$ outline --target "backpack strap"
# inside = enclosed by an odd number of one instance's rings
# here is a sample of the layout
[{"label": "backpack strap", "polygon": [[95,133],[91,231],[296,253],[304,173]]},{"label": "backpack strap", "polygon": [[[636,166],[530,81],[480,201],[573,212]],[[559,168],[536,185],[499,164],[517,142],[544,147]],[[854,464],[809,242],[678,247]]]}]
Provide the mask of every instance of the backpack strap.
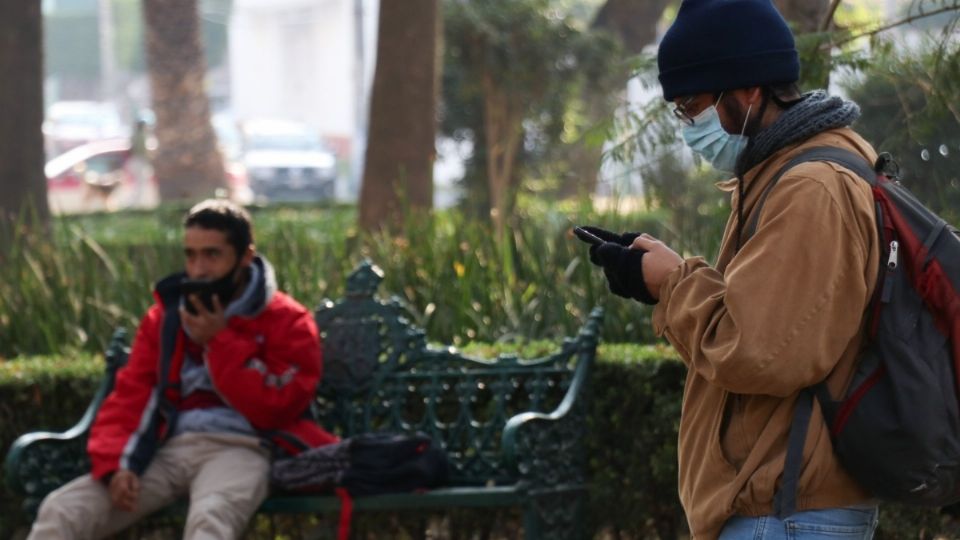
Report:
[{"label": "backpack strap", "polygon": [[745,235],[741,242],[741,246],[755,234],[763,206],[770,193],[783,175],[791,169],[800,164],[813,161],[823,161],[836,163],[854,172],[872,186],[876,183],[876,173],[873,166],[862,156],[847,149],[836,147],[813,147],[802,152],[789,161],[779,170],[762,193],[752,214],[745,231]]},{"label": "backpack strap", "polygon": [[[774,511],[779,520],[783,520],[796,512],[796,506],[803,450],[813,408],[814,393],[825,407],[829,400],[829,395],[823,382],[813,386],[803,389],[797,398],[788,439],[787,450],[781,484],[774,497]],[[800,164],[813,161],[823,161],[836,163],[854,172],[872,186],[876,184],[876,173],[874,167],[862,156],[849,150],[837,147],[813,147],[798,154],[779,170],[762,193],[748,223],[743,243],[750,239],[756,231],[763,206],[771,191],[786,172]]]},{"label": "backpack strap", "polygon": [[341,504],[338,525],[337,540],[349,540],[350,536],[350,531],[352,523],[353,505],[353,500],[347,489],[342,487],[337,487],[334,492],[339,499]]},{"label": "backpack strap", "polygon": [[802,465],[802,455],[807,431],[813,408],[813,392],[809,387],[801,391],[795,404],[794,414],[789,434],[783,475],[780,488],[776,492],[774,498],[774,511],[778,519],[783,520],[796,512],[796,500],[798,492],[799,473]]}]

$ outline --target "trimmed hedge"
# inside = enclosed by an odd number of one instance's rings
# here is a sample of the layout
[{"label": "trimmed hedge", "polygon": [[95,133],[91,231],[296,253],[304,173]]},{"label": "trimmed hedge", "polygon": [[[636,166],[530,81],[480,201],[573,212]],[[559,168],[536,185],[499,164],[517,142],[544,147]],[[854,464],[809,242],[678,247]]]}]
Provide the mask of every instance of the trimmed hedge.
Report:
[{"label": "trimmed hedge", "polygon": [[[602,343],[592,381],[590,460],[592,483],[590,494],[590,527],[603,537],[673,539],[687,535],[685,519],[677,496],[676,444],[685,368],[670,347]],[[80,418],[96,388],[103,371],[102,357],[78,352],[70,358],[41,357],[0,361],[0,445],[5,452],[16,437],[25,432],[41,429],[64,430]],[[876,539],[960,537],[960,527],[949,511],[919,510],[890,505],[883,507]],[[539,357],[556,347],[551,342],[533,342],[524,344],[473,344],[463,348],[466,353],[480,357],[489,357],[512,351],[523,357]],[[291,522],[288,517],[276,522],[256,521],[248,538],[274,538],[277,531],[295,539],[294,530],[312,530],[317,526],[311,518]],[[0,497],[0,538],[7,538],[25,524],[17,499],[4,489]],[[417,516],[411,521],[402,516],[388,515],[357,520],[364,531],[386,526],[408,531],[426,527],[427,517]],[[491,515],[470,511],[448,515],[449,527],[461,530],[489,530]],[[518,517],[507,512],[495,518],[498,530],[516,531]],[[416,533],[405,533],[401,536],[419,537]]]},{"label": "trimmed hedge", "polygon": [[[104,371],[103,358],[89,353],[78,352],[68,356],[58,357],[48,356],[23,358],[0,362],[0,447],[4,456],[15,439],[25,432],[42,430],[63,431],[79,420],[89,403],[98,386]],[[20,510],[20,501],[12,496],[3,480],[3,487],[0,491],[0,538],[10,538],[17,526],[23,523],[24,518]],[[4,472],[0,469],[0,481]]]}]

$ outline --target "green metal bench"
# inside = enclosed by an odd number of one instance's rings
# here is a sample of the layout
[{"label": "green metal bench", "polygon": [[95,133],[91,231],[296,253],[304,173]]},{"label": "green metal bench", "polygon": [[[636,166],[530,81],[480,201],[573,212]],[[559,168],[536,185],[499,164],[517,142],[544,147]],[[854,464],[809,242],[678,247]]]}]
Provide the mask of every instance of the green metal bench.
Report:
[{"label": "green metal bench", "polygon": [[[526,538],[583,538],[586,489],[586,404],[590,367],[594,361],[602,312],[596,308],[575,339],[566,338],[557,352],[544,358],[525,360],[510,355],[491,360],[469,359],[452,348],[427,347],[424,332],[408,322],[408,314],[397,299],[382,301],[374,297],[383,276],[379,269],[365,262],[348,277],[345,297],[338,302],[324,301],[314,314],[323,337],[324,373],[314,407],[322,425],[341,436],[380,431],[426,432],[444,447],[453,467],[449,486],[421,493],[359,497],[354,500],[354,511],[377,510],[520,507]],[[5,460],[5,477],[11,490],[24,498],[25,509],[33,515],[45,494],[90,469],[85,452],[86,437],[100,403],[111,390],[116,371],[127,359],[126,333],[117,331],[107,352],[106,376],[85,414],[75,426],[64,433],[32,432],[17,438]],[[337,497],[274,493],[261,505],[260,514],[334,513],[340,509]]]}]

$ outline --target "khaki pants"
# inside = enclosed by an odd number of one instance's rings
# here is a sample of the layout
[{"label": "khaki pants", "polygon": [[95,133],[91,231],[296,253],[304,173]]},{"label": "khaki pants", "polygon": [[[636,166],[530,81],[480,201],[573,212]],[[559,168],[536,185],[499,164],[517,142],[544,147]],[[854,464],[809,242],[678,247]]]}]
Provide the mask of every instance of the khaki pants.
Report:
[{"label": "khaki pants", "polygon": [[230,434],[184,433],[166,442],[158,451],[140,480],[141,487],[136,510],[128,512],[113,508],[107,487],[89,474],[78,478],[51,493],[44,499],[28,540],[100,538],[117,532],[181,497],[189,494],[190,504],[183,538],[223,540],[240,537],[249,519],[268,493],[270,464],[269,453],[254,437]]}]

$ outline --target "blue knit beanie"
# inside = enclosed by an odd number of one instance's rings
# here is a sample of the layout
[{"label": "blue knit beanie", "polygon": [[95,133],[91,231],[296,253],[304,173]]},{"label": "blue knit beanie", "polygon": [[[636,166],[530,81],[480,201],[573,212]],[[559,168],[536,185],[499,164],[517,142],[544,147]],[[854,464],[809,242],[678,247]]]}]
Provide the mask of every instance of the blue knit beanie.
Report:
[{"label": "blue knit beanie", "polygon": [[659,77],[665,100],[670,101],[677,97],[719,92],[734,89],[796,82],[799,78],[799,60],[793,36],[787,24],[769,0],[682,0],[676,19],[662,39],[658,52]]}]

